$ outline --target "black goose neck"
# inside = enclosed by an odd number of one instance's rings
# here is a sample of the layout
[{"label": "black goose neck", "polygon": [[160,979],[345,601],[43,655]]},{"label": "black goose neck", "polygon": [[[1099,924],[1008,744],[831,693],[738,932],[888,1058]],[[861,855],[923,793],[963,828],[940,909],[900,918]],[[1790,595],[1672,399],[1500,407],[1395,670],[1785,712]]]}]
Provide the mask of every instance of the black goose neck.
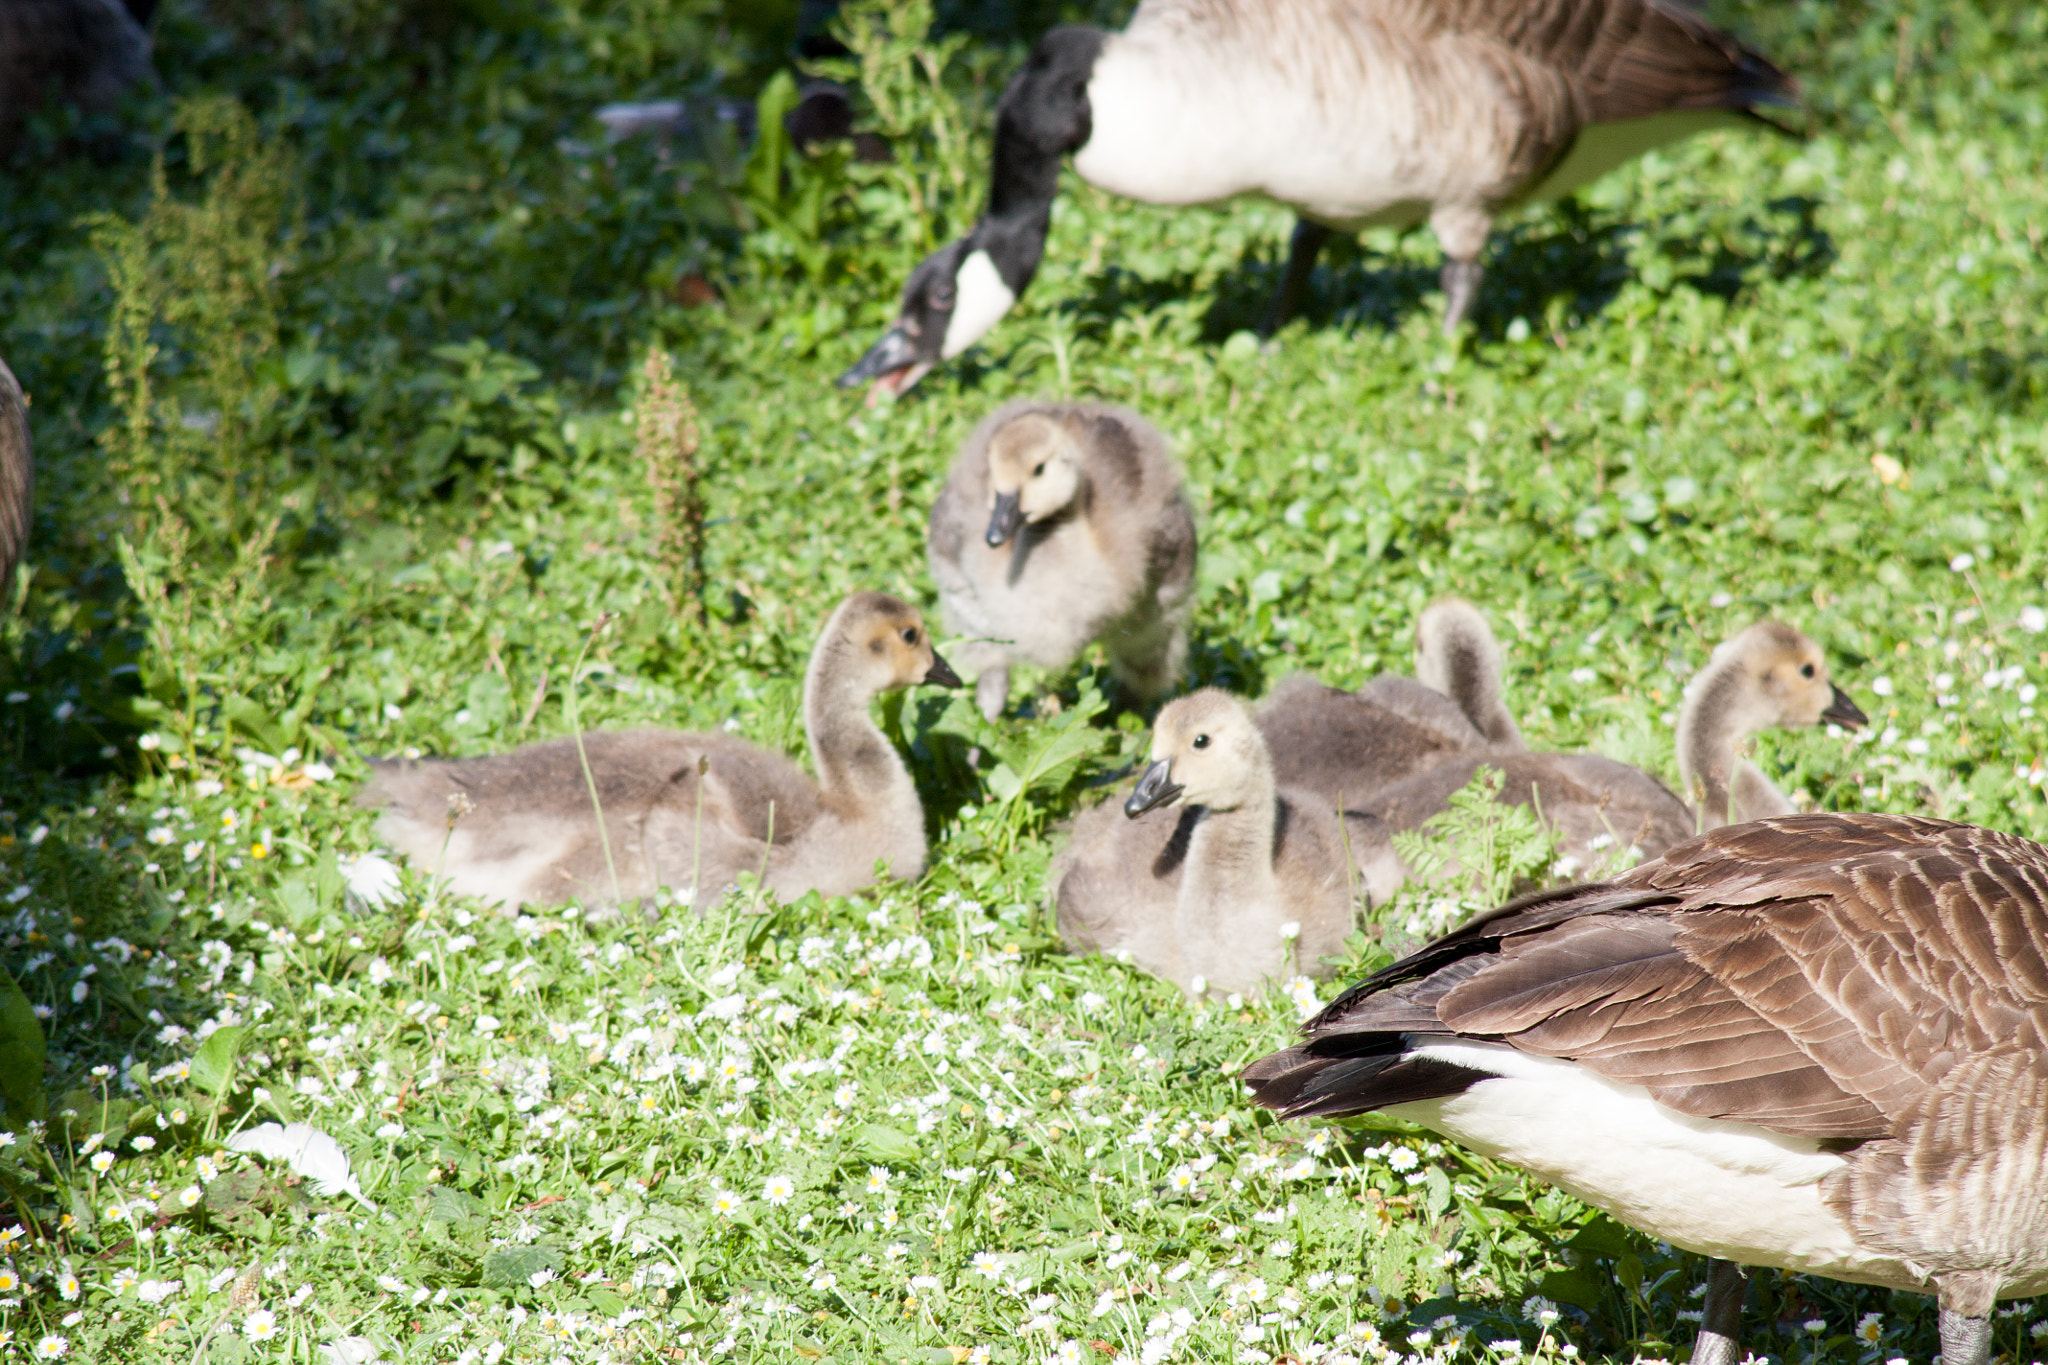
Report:
[{"label": "black goose neck", "polygon": [[1084,26],[1062,26],[1045,33],[999,102],[988,218],[997,219],[1045,218],[1056,192],[1062,157],[1086,144],[1093,128],[1087,86],[1107,36],[1102,30]]}]

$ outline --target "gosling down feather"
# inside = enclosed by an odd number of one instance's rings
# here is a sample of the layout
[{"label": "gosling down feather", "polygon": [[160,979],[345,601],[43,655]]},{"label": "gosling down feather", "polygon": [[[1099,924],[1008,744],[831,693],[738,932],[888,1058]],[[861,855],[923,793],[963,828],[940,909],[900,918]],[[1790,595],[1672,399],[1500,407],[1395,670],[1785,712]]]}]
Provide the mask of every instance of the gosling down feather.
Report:
[{"label": "gosling down feather", "polygon": [[1321,974],[1323,959],[1338,953],[1353,924],[1342,829],[1319,800],[1279,791],[1260,731],[1241,702],[1212,688],[1169,702],[1155,721],[1150,767],[1125,802],[1107,801],[1080,816],[1051,873],[1058,928],[1069,949],[1117,956],[1188,991],[1248,991],[1301,974]]},{"label": "gosling down feather", "polygon": [[1148,702],[1172,689],[1184,660],[1196,560],[1196,532],[1179,471],[1164,435],[1134,412],[1105,404],[1029,402],[1007,404],[979,425],[963,447],[930,517],[927,549],[947,631],[968,639],[953,650],[962,668],[976,679],[977,702],[990,720],[1005,709],[1011,665],[1021,661],[1056,670],[1071,662],[1094,639],[1103,642],[1116,681],[1135,701]]},{"label": "gosling down feather", "polygon": [[1482,612],[1463,599],[1447,598],[1431,605],[1419,617],[1416,634],[1416,677],[1381,674],[1355,693],[1324,685],[1308,675],[1294,675],[1279,682],[1255,712],[1282,784],[1321,794],[1327,802],[1343,810],[1367,809],[1377,793],[1466,753],[1522,750],[1522,737],[1502,698],[1502,653]]},{"label": "gosling down feather", "polygon": [[728,735],[650,730],[601,733],[555,740],[484,758],[378,763],[358,803],[383,809],[377,833],[415,864],[447,878],[453,891],[503,903],[607,902],[651,896],[658,888],[687,889],[700,906],[744,872],[756,872],[779,898],[846,894],[872,884],[878,860],[898,879],[920,875],[926,856],[923,810],[908,770],[867,711],[877,694],[916,685],[959,686],[959,680],[932,647],[917,610],[888,594],[864,593],[847,598],[826,622],[807,669],[802,706],[816,781],[785,757]]},{"label": "gosling down feather", "polygon": [[1256,193],[1295,207],[1302,217],[1272,321],[1280,320],[1304,290],[1315,256],[1332,231],[1429,223],[1445,251],[1446,331],[1470,313],[1481,276],[1480,256],[1497,216],[1523,203],[1558,198],[1645,151],[1710,127],[1756,121],[1755,107],[1793,102],[1795,84],[1765,58],[1715,29],[1678,0],[1144,0],[1122,33],[1069,25],[1048,31],[999,101],[988,208],[968,235],[928,257],[909,277],[896,324],[839,382],[899,394],[993,329],[1031,282],[1044,250],[1064,154],[1084,180],[1115,194],[1164,205],[1199,205]]},{"label": "gosling down feather", "polygon": [[1677,755],[1682,788],[1699,813],[1703,830],[1773,815],[1794,813],[1794,806],[1755,765],[1742,756],[1747,742],[1762,729],[1807,727],[1827,723],[1858,730],[1869,720],[1847,693],[1833,683],[1822,648],[1803,633],[1780,622],[1765,619],[1717,646],[1705,667],[1688,684],[1677,732]]},{"label": "gosling down feather", "polygon": [[14,587],[14,570],[21,557],[32,528],[34,470],[33,447],[24,395],[9,367],[0,360],[0,601],[11,599]]},{"label": "gosling down feather", "polygon": [[[1654,1237],[1723,1260],[1937,1295],[1946,1365],[1985,1365],[1993,1302],[2048,1291],[2048,847],[1983,828],[1891,814],[1773,816],[1709,833],[1609,882],[1538,893],[1487,914],[1350,989],[1303,1027],[1303,1042],[1255,1062],[1243,1073],[1260,1103],[1291,1117],[1377,1111],[1416,1122],[1489,1156],[1517,1164]],[[1695,1361],[1734,1360],[1742,1276],[1716,1273]]]},{"label": "gosling down feather", "polygon": [[[1721,645],[1688,689],[1678,723],[1679,766],[1691,806],[1651,774],[1599,754],[1526,751],[1501,696],[1499,652],[1480,612],[1453,598],[1430,608],[1418,633],[1418,679],[1381,677],[1355,696],[1287,680],[1261,713],[1281,782],[1374,817],[1386,833],[1415,828],[1443,810],[1483,765],[1502,772],[1501,801],[1535,806],[1556,833],[1566,867],[1597,870],[1620,855],[1653,857],[1704,830],[1795,809],[1741,752],[1760,730],[1832,723],[1858,729],[1867,717],[1831,679],[1821,647],[1803,633],[1775,621],[1759,622]],[[1376,902],[1397,888],[1407,873],[1389,849],[1362,843],[1374,858],[1367,884]],[[1444,744],[1432,750],[1419,737],[1425,724]],[[1507,741],[1488,745],[1489,732]]]}]

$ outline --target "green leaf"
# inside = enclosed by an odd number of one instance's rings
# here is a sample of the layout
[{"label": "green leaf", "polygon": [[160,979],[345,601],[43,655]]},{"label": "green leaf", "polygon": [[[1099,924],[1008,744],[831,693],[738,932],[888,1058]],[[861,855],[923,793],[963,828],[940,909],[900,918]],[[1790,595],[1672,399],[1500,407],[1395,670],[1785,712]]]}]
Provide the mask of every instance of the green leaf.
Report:
[{"label": "green leaf", "polygon": [[1424,1185],[1426,1197],[1425,1202],[1427,1210],[1432,1217],[1440,1217],[1449,1209],[1452,1198],[1452,1188],[1450,1180],[1441,1167],[1432,1166],[1426,1172]]},{"label": "green leaf", "polygon": [[916,1165],[922,1152],[920,1144],[911,1136],[894,1129],[874,1124],[864,1124],[858,1131],[859,1140],[868,1157],[877,1161],[905,1166]]},{"label": "green leaf", "polygon": [[481,1269],[481,1281],[484,1286],[498,1288],[525,1288],[530,1286],[532,1276],[545,1271],[560,1271],[564,1264],[562,1253],[545,1243],[535,1243],[530,1245],[495,1248],[484,1257]]},{"label": "green leaf", "polygon": [[1596,1214],[1565,1243],[1566,1247],[1574,1251],[1597,1256],[1617,1257],[1642,1250],[1646,1239],[1642,1235],[1604,1214]]},{"label": "green leaf", "polygon": [[1024,784],[1007,763],[1000,763],[986,777],[987,786],[999,797],[1004,800],[1012,800],[1024,790]]},{"label": "green leaf", "polygon": [[798,104],[798,92],[794,79],[787,70],[779,70],[764,86],[756,101],[756,142],[745,169],[743,194],[749,206],[758,213],[765,209],[772,211],[780,205],[785,161],[789,150],[789,142],[783,119]]},{"label": "green leaf", "polygon": [[191,1059],[190,1077],[194,1084],[205,1093],[217,1096],[225,1094],[233,1075],[238,1051],[249,1030],[244,1024],[219,1028],[208,1037]]},{"label": "green leaf", "polygon": [[269,754],[280,754],[292,743],[292,735],[274,715],[258,704],[240,696],[228,696],[221,704],[222,714],[237,727],[243,730]]},{"label": "green leaf", "polygon": [[40,1120],[45,1114],[44,1072],[46,1057],[45,1036],[30,1001],[10,974],[0,971],[0,1096],[4,1096],[9,1111]]}]

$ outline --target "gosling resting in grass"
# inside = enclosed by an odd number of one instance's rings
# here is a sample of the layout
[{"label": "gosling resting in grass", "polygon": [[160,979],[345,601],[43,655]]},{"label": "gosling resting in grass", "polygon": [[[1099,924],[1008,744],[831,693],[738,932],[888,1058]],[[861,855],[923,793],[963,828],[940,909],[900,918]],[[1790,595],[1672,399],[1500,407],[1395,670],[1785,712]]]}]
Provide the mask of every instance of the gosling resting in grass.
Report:
[{"label": "gosling resting in grass", "polygon": [[967,641],[954,649],[962,668],[976,679],[976,699],[984,715],[993,720],[1006,706],[1011,665],[1022,661],[1057,670],[1072,662],[1091,641],[1101,640],[1117,683],[1138,703],[1150,702],[1170,691],[1182,668],[1194,582],[1197,537],[1178,468],[1162,433],[1132,411],[1104,404],[1026,401],[1007,405],[983,422],[964,445],[930,517],[928,549],[946,629]]},{"label": "gosling resting in grass", "polygon": [[1742,752],[1759,730],[1833,724],[1855,730],[1867,723],[1867,716],[1830,677],[1823,650],[1812,639],[1783,623],[1765,619],[1717,646],[1705,667],[1688,684],[1676,739],[1682,788],[1698,810],[1701,830],[1772,816],[1794,814],[1796,808]]},{"label": "gosling resting in grass", "polygon": [[1431,693],[1449,699],[1484,745],[1499,750],[1522,750],[1526,746],[1503,697],[1504,654],[1484,614],[1470,602],[1459,598],[1444,598],[1425,609],[1417,621],[1415,648],[1415,681]]},{"label": "gosling resting in grass", "polygon": [[383,809],[378,834],[417,865],[446,877],[453,891],[503,903],[609,902],[650,896],[659,888],[689,889],[699,906],[745,872],[757,872],[780,899],[792,899],[812,890],[839,896],[872,884],[880,861],[890,877],[913,878],[922,872],[926,854],[923,809],[905,764],[867,713],[879,693],[921,684],[958,687],[960,681],[932,647],[918,610],[890,595],[862,592],[843,601],[821,631],[804,680],[804,720],[817,781],[784,756],[727,735],[650,730],[590,734],[550,741],[489,758],[378,763],[358,802]]},{"label": "gosling resting in grass", "polygon": [[1468,752],[1522,750],[1521,735],[1502,698],[1502,653],[1482,613],[1469,602],[1449,597],[1427,607],[1416,625],[1416,677],[1382,674],[1356,693],[1326,686],[1304,674],[1283,679],[1256,711],[1282,785],[1319,793],[1328,804],[1345,811],[1368,809],[1376,793]]},{"label": "gosling resting in grass", "polygon": [[1354,922],[1341,829],[1319,800],[1278,791],[1264,741],[1245,706],[1222,691],[1206,689],[1167,704],[1156,720],[1149,768],[1125,803],[1106,802],[1081,816],[1054,869],[1053,890],[1060,932],[1070,948],[1115,954],[1188,990],[1249,991],[1305,973],[1321,973],[1323,960],[1338,953]]}]

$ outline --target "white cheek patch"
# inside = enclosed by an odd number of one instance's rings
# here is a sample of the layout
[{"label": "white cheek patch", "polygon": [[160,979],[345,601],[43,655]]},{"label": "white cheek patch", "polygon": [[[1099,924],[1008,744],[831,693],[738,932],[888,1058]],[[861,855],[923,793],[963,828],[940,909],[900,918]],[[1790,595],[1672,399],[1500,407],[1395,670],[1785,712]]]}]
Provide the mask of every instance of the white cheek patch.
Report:
[{"label": "white cheek patch", "polygon": [[956,273],[956,303],[943,340],[940,357],[949,359],[957,356],[993,328],[1015,303],[1016,297],[1003,280],[986,251],[975,251],[967,257]]}]

